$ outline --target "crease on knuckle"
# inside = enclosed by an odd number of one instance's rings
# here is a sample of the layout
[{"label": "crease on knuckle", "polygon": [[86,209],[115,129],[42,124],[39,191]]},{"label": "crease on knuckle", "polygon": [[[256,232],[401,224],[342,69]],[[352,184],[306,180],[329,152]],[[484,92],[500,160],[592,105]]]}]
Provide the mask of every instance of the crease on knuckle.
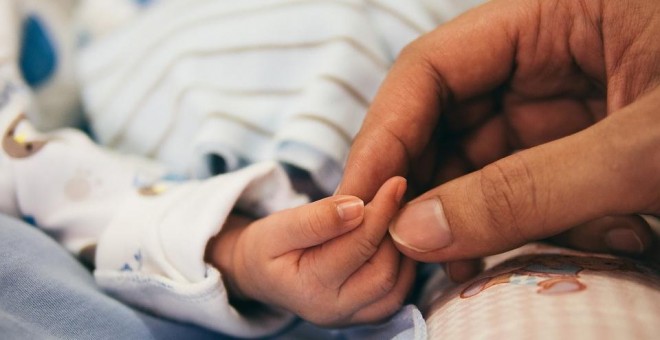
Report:
[{"label": "crease on knuckle", "polygon": [[372,257],[378,249],[379,245],[376,241],[374,241],[372,237],[366,237],[357,241],[356,245],[355,250],[358,256],[366,260]]},{"label": "crease on knuckle", "polygon": [[384,296],[390,293],[394,288],[398,280],[398,276],[399,272],[395,266],[388,265],[388,267],[378,271],[378,275],[374,281],[376,291],[376,295],[380,296]]},{"label": "crease on knuckle", "polygon": [[528,239],[529,235],[525,224],[534,220],[533,216],[543,216],[538,214],[537,199],[537,192],[534,179],[524,159],[515,153],[503,162],[495,162],[485,167],[482,172],[480,183],[488,218],[494,230],[502,239],[510,244],[517,244]]},{"label": "crease on knuckle", "polygon": [[336,226],[336,223],[327,223],[323,216],[315,209],[310,209],[305,216],[303,220],[302,231],[306,238],[312,240],[320,240],[326,238],[327,231],[324,230],[326,225],[330,224],[330,227]]},{"label": "crease on knuckle", "polygon": [[[324,291],[334,291],[338,288],[327,281],[329,275],[325,272],[327,268],[322,261],[318,259],[318,253],[322,249],[315,249],[308,252],[303,257],[305,262],[301,264],[310,269],[311,275],[307,279],[306,287],[318,287],[319,290]],[[313,293],[308,295],[303,292],[302,294],[306,297],[307,301],[312,301],[318,292],[314,291]],[[307,293],[312,289],[306,289]]]},{"label": "crease on knuckle", "polygon": [[411,162],[414,158],[414,156],[410,148],[406,142],[405,143],[404,137],[400,136],[395,132],[387,125],[383,125],[381,128],[382,133],[386,135],[384,139],[390,139],[396,142],[396,145],[398,145],[404,155],[407,162]]}]

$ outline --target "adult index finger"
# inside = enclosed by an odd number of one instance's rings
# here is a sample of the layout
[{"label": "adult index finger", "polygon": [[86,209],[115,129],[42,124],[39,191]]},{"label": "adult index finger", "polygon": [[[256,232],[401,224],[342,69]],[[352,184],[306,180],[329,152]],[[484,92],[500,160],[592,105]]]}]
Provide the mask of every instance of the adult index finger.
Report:
[{"label": "adult index finger", "polygon": [[339,194],[352,194],[369,201],[381,185],[391,176],[407,174],[410,162],[417,158],[428,143],[437,125],[440,114],[453,100],[462,100],[491,91],[507,80],[513,68],[516,46],[513,22],[519,23],[522,12],[510,2],[493,2],[477,8],[423,36],[405,48],[387,76],[368,112],[363,125],[355,140],[349,155],[343,180],[338,190]]}]

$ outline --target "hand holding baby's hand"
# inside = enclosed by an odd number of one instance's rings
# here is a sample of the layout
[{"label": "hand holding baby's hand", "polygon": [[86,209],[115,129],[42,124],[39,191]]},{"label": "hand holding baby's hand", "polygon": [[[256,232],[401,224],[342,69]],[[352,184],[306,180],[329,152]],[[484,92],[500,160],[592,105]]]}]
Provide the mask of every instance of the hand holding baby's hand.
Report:
[{"label": "hand holding baby's hand", "polygon": [[[403,178],[394,178],[384,184],[373,200],[365,207],[362,201],[352,196],[337,196],[324,199],[304,206],[280,212],[254,222],[244,228],[224,229],[229,235],[210,245],[211,261],[219,267],[231,291],[243,298],[261,302],[286,309],[313,323],[324,326],[337,326],[378,321],[394,313],[401,305],[414,279],[414,263],[400,255],[387,235],[387,229],[391,219],[397,211],[406,186]],[[233,247],[229,256],[222,247]]]}]

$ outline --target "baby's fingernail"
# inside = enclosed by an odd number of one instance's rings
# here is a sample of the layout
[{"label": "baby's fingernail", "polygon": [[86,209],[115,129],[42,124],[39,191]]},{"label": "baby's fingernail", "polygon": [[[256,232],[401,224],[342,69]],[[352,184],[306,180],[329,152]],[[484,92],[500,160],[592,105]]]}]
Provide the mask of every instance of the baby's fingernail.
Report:
[{"label": "baby's fingernail", "polygon": [[644,250],[644,246],[640,238],[633,230],[624,228],[620,228],[616,229],[613,229],[607,232],[605,236],[605,242],[609,248],[616,251],[631,254],[641,254]]},{"label": "baby's fingernail", "polygon": [[342,198],[336,202],[337,211],[341,219],[346,222],[351,221],[362,216],[364,209],[364,202],[358,198],[354,197],[352,198]]},{"label": "baby's fingernail", "polygon": [[406,247],[419,252],[427,252],[443,248],[448,246],[453,242],[453,237],[443,210],[442,204],[438,198],[430,199],[410,204],[405,207],[394,221],[390,227],[390,233],[394,241]]}]

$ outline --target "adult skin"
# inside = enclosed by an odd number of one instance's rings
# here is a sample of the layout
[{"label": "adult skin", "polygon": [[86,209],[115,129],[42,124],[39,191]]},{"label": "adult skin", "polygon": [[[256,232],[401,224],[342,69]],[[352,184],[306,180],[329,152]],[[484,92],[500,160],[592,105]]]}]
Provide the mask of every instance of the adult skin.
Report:
[{"label": "adult skin", "polygon": [[[381,184],[393,175],[403,175],[423,193],[407,204],[390,227],[391,236],[402,253],[421,261],[451,261],[472,259],[511,249],[527,242],[562,234],[559,239],[566,244],[593,251],[611,251],[639,255],[654,247],[650,225],[636,214],[660,215],[660,2],[656,0],[609,1],[595,0],[502,0],[489,2],[419,38],[402,51],[371,106],[349,156],[344,178],[338,193],[355,195],[369,201]],[[450,276],[459,281],[475,274],[476,267],[465,261],[453,264]]]}]

